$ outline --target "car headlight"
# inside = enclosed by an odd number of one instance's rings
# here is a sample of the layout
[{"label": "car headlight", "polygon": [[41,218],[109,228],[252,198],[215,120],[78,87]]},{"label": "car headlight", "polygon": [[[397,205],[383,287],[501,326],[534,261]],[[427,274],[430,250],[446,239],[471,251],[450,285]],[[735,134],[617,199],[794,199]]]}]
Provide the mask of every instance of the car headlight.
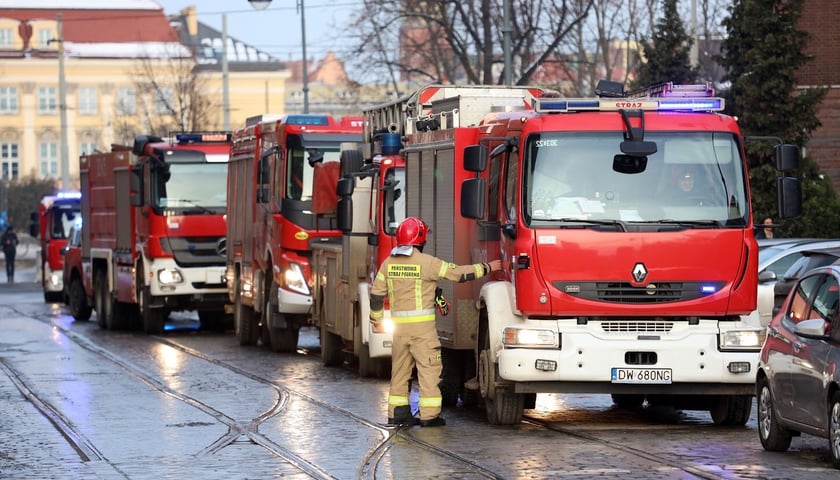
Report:
[{"label": "car headlight", "polygon": [[167,285],[181,283],[183,282],[183,278],[179,270],[175,269],[162,269],[157,272],[157,277],[159,282],[163,285]]},{"label": "car headlight", "polygon": [[287,288],[302,294],[308,295],[310,292],[301,268],[297,263],[290,263],[288,268],[284,274],[284,279],[286,287]]},{"label": "car headlight", "polygon": [[759,350],[763,346],[766,336],[766,330],[762,329],[751,329],[749,330],[735,330],[722,332],[720,336],[720,350]]},{"label": "car headlight", "polygon": [[541,329],[533,329],[508,327],[504,329],[503,345],[507,347],[534,347],[559,348],[559,333],[551,330]]}]

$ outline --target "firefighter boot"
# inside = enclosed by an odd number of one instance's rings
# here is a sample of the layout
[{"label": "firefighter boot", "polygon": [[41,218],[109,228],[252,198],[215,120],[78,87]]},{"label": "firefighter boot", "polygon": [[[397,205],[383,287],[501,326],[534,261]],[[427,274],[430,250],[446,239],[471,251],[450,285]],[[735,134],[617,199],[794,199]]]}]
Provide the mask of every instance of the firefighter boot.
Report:
[{"label": "firefighter boot", "polygon": [[446,425],[445,418],[438,416],[428,420],[420,420],[420,425],[423,427],[433,427],[442,426]]},{"label": "firefighter boot", "polygon": [[388,425],[404,425],[411,426],[419,424],[420,420],[412,415],[410,410],[410,406],[399,406],[395,408],[394,418],[388,417]]}]

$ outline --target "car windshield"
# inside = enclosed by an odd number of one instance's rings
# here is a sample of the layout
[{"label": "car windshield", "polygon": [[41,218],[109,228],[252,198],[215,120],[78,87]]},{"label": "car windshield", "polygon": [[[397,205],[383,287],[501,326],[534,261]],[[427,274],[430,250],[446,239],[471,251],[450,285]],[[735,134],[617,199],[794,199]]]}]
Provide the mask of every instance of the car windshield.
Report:
[{"label": "car windshield", "polygon": [[576,221],[663,222],[707,222],[711,225],[744,227],[748,222],[748,205],[745,174],[737,140],[732,134],[717,132],[647,132],[644,140],[656,142],[658,149],[656,153],[640,159],[620,155],[619,146],[623,139],[621,132],[551,132],[530,135],[526,141],[523,194],[525,219],[533,226],[550,226],[559,222]]}]

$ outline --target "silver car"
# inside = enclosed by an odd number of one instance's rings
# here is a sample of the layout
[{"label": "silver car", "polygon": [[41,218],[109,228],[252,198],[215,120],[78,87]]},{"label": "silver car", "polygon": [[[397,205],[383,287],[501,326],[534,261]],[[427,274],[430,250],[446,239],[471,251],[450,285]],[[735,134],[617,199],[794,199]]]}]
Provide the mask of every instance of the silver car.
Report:
[{"label": "silver car", "polygon": [[796,282],[781,308],[768,325],[766,340],[761,352],[756,381],[759,438],[764,448],[770,451],[785,451],[790,447],[792,437],[804,433],[829,439],[832,462],[835,468],[840,468],[840,317],[837,312],[840,301],[840,266],[832,265],[811,270]]}]

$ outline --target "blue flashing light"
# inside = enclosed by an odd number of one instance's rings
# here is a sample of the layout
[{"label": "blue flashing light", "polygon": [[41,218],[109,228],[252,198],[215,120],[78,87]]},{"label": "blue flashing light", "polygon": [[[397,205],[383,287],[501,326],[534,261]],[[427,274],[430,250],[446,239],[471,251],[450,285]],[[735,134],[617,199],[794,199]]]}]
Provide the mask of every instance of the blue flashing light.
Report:
[{"label": "blue flashing light", "polygon": [[57,198],[62,199],[80,199],[81,197],[81,193],[79,192],[58,192],[57,197]]},{"label": "blue flashing light", "polygon": [[724,99],[720,98],[665,98],[659,100],[659,110],[672,111],[678,110],[699,111],[720,111],[724,109]]},{"label": "blue flashing light", "polygon": [[329,125],[329,117],[326,115],[320,115],[301,114],[297,115],[288,115],[282,122],[289,125],[304,125],[327,126]]},{"label": "blue flashing light", "polygon": [[712,294],[717,292],[717,286],[715,285],[701,285],[701,293],[706,294]]},{"label": "blue flashing light", "polygon": [[178,144],[209,143],[226,143],[231,141],[231,134],[227,132],[196,132],[192,133],[179,133],[175,135],[175,139]]}]

